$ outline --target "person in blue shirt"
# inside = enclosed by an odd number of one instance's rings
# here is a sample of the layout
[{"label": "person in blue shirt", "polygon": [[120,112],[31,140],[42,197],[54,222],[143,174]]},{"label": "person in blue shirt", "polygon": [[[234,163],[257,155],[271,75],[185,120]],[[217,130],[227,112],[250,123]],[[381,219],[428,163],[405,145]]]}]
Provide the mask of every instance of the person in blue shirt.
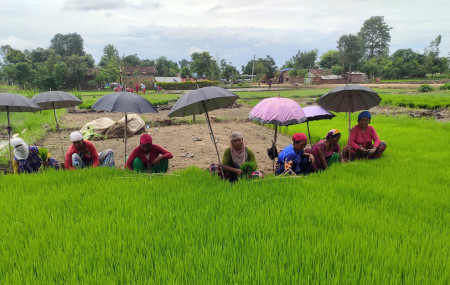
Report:
[{"label": "person in blue shirt", "polygon": [[301,133],[297,133],[292,136],[293,143],[282,150],[278,156],[276,172],[275,173],[276,175],[285,174],[297,175],[301,174],[308,175],[311,171],[311,166],[314,162],[314,156],[310,153],[305,153],[304,150],[307,144],[307,138],[305,134]]}]

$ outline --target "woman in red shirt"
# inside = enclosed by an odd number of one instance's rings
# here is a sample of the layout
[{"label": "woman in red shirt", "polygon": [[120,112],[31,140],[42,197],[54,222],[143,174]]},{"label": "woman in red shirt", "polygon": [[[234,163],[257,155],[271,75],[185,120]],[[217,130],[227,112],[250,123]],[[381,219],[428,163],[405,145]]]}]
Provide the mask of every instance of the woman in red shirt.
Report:
[{"label": "woman in red shirt", "polygon": [[387,146],[386,142],[380,140],[374,128],[369,125],[371,119],[371,115],[369,111],[362,111],[358,116],[358,124],[352,128],[350,132],[350,136],[349,145],[345,146],[343,151],[343,155],[346,160],[351,160],[364,158],[369,159],[375,159],[380,158]]},{"label": "woman in red shirt", "polygon": [[173,155],[168,151],[159,146],[152,143],[152,137],[148,134],[142,134],[140,140],[140,146],[136,147],[131,153],[126,162],[125,167],[131,170],[142,172],[163,173],[167,172],[168,168],[168,159],[173,158]]}]

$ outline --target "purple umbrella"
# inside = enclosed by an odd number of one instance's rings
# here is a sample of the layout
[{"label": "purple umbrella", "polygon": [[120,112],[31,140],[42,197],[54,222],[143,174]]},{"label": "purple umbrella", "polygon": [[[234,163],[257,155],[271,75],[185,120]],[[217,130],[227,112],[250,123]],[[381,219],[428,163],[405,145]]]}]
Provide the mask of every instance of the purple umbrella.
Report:
[{"label": "purple umbrella", "polygon": [[307,120],[306,120],[308,132],[308,136],[310,141],[310,144],[312,144],[311,137],[310,139],[309,121],[313,121],[327,119],[331,119],[336,116],[327,110],[319,106],[312,106],[308,107],[302,108],[306,116]]},{"label": "purple umbrella", "polygon": [[[300,105],[295,101],[291,99],[279,97],[274,97],[265,99],[260,102],[250,111],[249,116],[250,120],[259,122],[263,124],[275,124],[275,133],[273,142],[272,147],[272,152],[275,154],[277,134],[277,126],[285,126],[302,123],[306,121],[306,117],[304,112]],[[273,159],[273,170],[275,161]],[[276,156],[274,155],[274,159]]]}]

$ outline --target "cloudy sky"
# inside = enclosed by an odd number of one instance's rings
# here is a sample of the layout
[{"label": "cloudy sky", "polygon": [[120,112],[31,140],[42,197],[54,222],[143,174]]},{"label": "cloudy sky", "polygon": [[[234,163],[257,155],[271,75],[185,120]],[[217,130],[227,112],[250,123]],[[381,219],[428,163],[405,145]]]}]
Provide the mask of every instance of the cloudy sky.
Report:
[{"label": "cloudy sky", "polygon": [[184,58],[189,60],[192,53],[199,51],[208,51],[214,58],[225,59],[239,69],[256,55],[256,58],[271,55],[279,67],[299,51],[307,51],[317,48],[320,54],[330,49],[336,49],[336,42],[342,34],[356,34],[366,19],[372,16],[384,16],[387,24],[392,27],[391,34],[390,52],[403,48],[410,48],[421,53],[437,35],[442,34],[441,56],[450,56],[450,22],[447,15],[450,10],[450,1],[446,0],[352,0],[328,0],[316,1],[294,0],[201,0],[26,0],[0,0],[0,45],[8,44],[17,49],[34,49],[38,47],[48,48],[54,34],[78,33],[83,37],[86,52],[92,54],[97,64],[102,56],[104,46],[110,43],[117,47],[121,55],[137,54],[142,59],[155,59],[163,55],[177,62]]}]

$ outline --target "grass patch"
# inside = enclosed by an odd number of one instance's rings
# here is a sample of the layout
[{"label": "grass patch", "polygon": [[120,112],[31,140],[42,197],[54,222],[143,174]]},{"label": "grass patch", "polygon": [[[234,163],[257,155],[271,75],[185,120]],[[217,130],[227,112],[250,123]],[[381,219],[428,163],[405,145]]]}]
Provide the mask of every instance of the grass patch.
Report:
[{"label": "grass patch", "polygon": [[[324,172],[301,178],[281,178],[270,176],[260,181],[240,181],[233,185],[214,178],[200,169],[192,168],[167,176],[146,176],[118,170],[96,169],[77,171],[51,171],[39,175],[3,176],[0,191],[0,259],[0,282],[4,284],[17,283],[205,283],[272,283],[276,284],[333,283],[369,284],[387,282],[409,284],[447,284],[450,280],[449,262],[450,238],[450,207],[448,158],[450,150],[442,144],[450,129],[450,124],[404,116],[394,117],[376,116],[371,121],[381,138],[387,141],[388,147],[382,159],[337,165]],[[329,129],[346,124],[346,117],[339,114],[337,118],[309,126],[316,132],[325,135]],[[305,129],[305,124],[283,129],[290,134]]]}]

